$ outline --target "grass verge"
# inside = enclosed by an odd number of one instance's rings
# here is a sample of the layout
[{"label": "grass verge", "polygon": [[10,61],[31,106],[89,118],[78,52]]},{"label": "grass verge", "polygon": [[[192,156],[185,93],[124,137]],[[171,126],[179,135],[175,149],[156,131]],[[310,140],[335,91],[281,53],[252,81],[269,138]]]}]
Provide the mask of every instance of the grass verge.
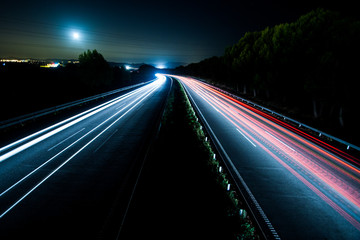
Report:
[{"label": "grass verge", "polygon": [[173,85],[165,111],[159,135],[149,156],[145,163],[127,218],[120,237],[130,239],[147,238],[166,239],[181,238],[192,239],[196,238],[205,239],[256,239],[254,229],[245,216],[234,191],[226,190],[229,183],[225,172],[219,173],[219,164],[203,131],[181,85],[175,80]]}]

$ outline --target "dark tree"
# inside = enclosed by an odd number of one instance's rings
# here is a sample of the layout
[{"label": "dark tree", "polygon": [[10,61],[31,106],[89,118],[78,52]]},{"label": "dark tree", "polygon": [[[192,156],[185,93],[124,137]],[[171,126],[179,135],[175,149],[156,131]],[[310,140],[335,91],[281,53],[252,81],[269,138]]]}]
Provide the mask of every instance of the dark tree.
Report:
[{"label": "dark tree", "polygon": [[356,105],[359,101],[357,90],[358,72],[360,49],[360,21],[355,18],[344,16],[336,12],[322,9],[316,9],[301,17],[296,22],[280,24],[272,28],[268,27],[261,31],[247,33],[233,46],[227,48],[223,57],[207,59],[195,64],[190,64],[184,69],[186,73],[209,78],[221,85],[225,84],[229,87],[270,106],[276,106],[282,109],[290,109],[297,119],[309,119],[309,124],[331,131],[336,130],[340,135],[347,131],[351,134],[351,129],[357,129],[356,118]]},{"label": "dark tree", "polygon": [[95,49],[93,51],[89,50],[88,50],[83,53],[79,55],[79,60],[81,68],[82,67],[87,68],[104,69],[109,68],[109,64],[108,63],[100,53]]},{"label": "dark tree", "polygon": [[86,89],[90,92],[95,92],[99,90],[99,89],[106,90],[112,85],[113,75],[110,67],[108,63],[100,53],[96,50],[90,51],[92,50],[88,50],[83,53],[79,55],[81,81],[83,85],[84,89]]}]

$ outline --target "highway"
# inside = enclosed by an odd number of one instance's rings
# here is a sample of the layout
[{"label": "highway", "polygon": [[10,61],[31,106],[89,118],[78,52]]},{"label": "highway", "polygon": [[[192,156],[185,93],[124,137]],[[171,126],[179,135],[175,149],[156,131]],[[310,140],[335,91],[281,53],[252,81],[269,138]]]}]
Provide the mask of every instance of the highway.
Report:
[{"label": "highway", "polygon": [[173,76],[181,81],[194,105],[204,120],[206,126],[229,165],[235,173],[238,182],[244,184],[249,194],[253,196],[263,222],[273,229],[275,235],[283,239],[360,239],[360,169],[350,163],[288,129],[277,124],[268,117],[256,111],[250,107],[214,89],[200,81],[187,77]]},{"label": "highway", "polygon": [[170,88],[170,81],[161,75],[157,80],[129,92],[120,94],[105,102],[45,128],[0,148],[0,239],[79,239],[114,239],[118,236],[135,182],[146,151],[158,128],[157,124]]}]

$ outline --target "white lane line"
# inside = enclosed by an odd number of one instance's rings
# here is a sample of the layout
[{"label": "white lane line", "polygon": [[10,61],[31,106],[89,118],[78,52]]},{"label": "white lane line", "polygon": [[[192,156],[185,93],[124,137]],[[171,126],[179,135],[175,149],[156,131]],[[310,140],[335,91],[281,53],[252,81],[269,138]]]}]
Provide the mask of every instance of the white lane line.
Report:
[{"label": "white lane line", "polygon": [[267,134],[275,139],[287,147],[293,151],[295,151],[295,150],[285,143],[276,137],[269,133],[270,132],[265,131],[266,134],[267,132]]},{"label": "white lane line", "polygon": [[[25,180],[41,168],[45,165],[50,162],[58,156],[74,145],[81,140],[100,127],[104,124],[111,119],[120,112],[123,110],[121,110],[117,112],[91,130],[84,135],[79,138],[71,144],[69,145],[65,148],[52,157],[35,169],[21,179],[5,190],[0,194],[0,198],[2,196],[19,184]],[[130,105],[136,101],[134,101],[129,104]]]},{"label": "white lane line", "polygon": [[[21,179],[5,190],[0,194],[0,198],[2,196],[19,184],[25,180],[41,168],[45,165],[50,162],[68,149],[87,136],[91,133],[93,132],[104,124],[120,112],[123,110],[121,110],[117,112],[91,130],[84,135],[79,138],[71,144],[69,145],[65,148],[52,157],[35,169]],[[133,102],[128,105],[130,105],[134,102],[133,100]]]},{"label": "white lane line", "polygon": [[85,129],[86,128],[82,128],[82,129],[75,133],[70,136],[57,144],[47,150],[48,151],[50,151],[63,143],[79,133]]},{"label": "white lane line", "polygon": [[[127,96],[138,90],[134,90],[134,91],[128,93],[124,95],[113,99],[107,102],[90,109],[76,115],[60,122],[53,125],[37,132],[30,135],[14,142],[8,145],[1,148],[0,147],[0,152],[2,152],[12,147],[28,140],[41,134],[64,124],[71,121],[72,120],[84,115],[97,109],[113,102],[117,101],[121,99],[125,99],[126,97]],[[139,87],[138,91],[142,90]],[[146,86],[142,87],[143,88]]]},{"label": "white lane line", "polygon": [[237,128],[235,129],[245,138],[255,147],[257,146],[246,136],[246,135],[241,132],[243,131],[241,131]]},{"label": "white lane line", "polygon": [[[160,86],[155,87],[139,97],[129,104],[130,105],[137,101],[139,101],[136,103],[123,114],[96,136],[87,143],[75,153],[54,170],[19,199],[12,205],[0,215],[0,219],[3,217],[11,210],[36,189],[49,178],[84,149],[111,127],[133,109],[143,101]],[[2,193],[1,194],[0,196],[7,192],[20,182],[22,181],[34,172],[61,153],[60,152],[45,163],[43,164],[31,173],[29,174],[18,182]],[[95,128],[69,146],[69,147],[77,142],[84,137],[106,122],[118,113],[117,111],[117,113],[113,115]],[[67,148],[62,151],[62,152],[65,151],[68,147]]]},{"label": "white lane line", "polygon": [[62,153],[71,147],[85,137],[99,127],[100,126],[98,126],[86,134],[81,137],[58,153],[42,164],[17,182],[7,189],[0,194],[0,198],[2,196],[19,184],[33,174],[45,165],[54,159]]},{"label": "white lane line", "polygon": [[[68,146],[62,150],[45,162],[31,172],[4,191],[0,194],[0,198],[2,196],[16,186],[25,180],[45,165],[50,162],[58,156],[74,145],[81,140],[97,129],[115,116],[123,110],[120,110],[111,116],[84,135]],[[138,100],[139,98],[136,99],[129,104],[127,105],[129,106]],[[143,97],[145,95],[144,93]]]},{"label": "white lane line", "polygon": [[[96,110],[92,111],[89,113],[80,117],[75,120],[47,133],[20,146],[0,156],[0,162],[1,162],[26,149],[32,146],[65,129],[103,110],[104,110],[117,103],[124,100],[129,97],[137,93],[141,90],[143,90],[146,88],[142,88],[140,89],[139,89],[129,93],[129,95],[124,96],[126,95],[119,97],[121,98],[115,98],[118,100],[112,100],[107,103],[106,104],[108,105],[103,106],[105,104],[100,105],[101,106],[102,106],[101,108],[95,107]],[[22,141],[24,140],[22,139],[1,149],[0,150],[7,148],[12,145]],[[39,134],[37,133],[25,138],[24,139],[25,139],[29,138],[34,135]],[[75,116],[75,117],[81,115],[83,114],[80,114]],[[39,132],[45,131],[47,129],[40,131]],[[146,87],[152,86],[151,84]],[[73,119],[74,117],[73,117],[69,119]],[[64,122],[68,120],[63,121]],[[90,110],[86,111],[87,112]],[[48,127],[51,128],[53,127]]]},{"label": "white lane line", "polygon": [[116,110],[124,106],[126,104],[122,104],[116,108],[114,109]]},{"label": "white lane line", "polygon": [[217,112],[220,112],[215,106],[211,105]]},{"label": "white lane line", "polygon": [[[65,148],[55,155],[45,162],[28,174],[8,188],[0,194],[0,198],[2,196],[19,184],[25,180],[41,168],[45,165],[50,162],[58,156],[74,145],[92,132],[102,125],[101,123],[100,125],[95,128],[87,133]],[[103,122],[104,124],[107,120]]]},{"label": "white lane line", "polygon": [[112,136],[119,130],[117,128],[111,135],[106,138],[106,140],[101,143],[94,151],[94,153],[98,151]]},{"label": "white lane line", "polygon": [[[211,135],[214,137],[215,141],[220,148],[225,158],[232,168],[243,186],[250,197],[253,203],[255,204],[256,208],[262,217],[268,227],[274,229],[270,221],[269,220],[261,207],[252,193],[247,185],[243,179],[235,166],[225,150],[213,131],[209,124],[206,120],[204,116],[195,102],[187,89],[186,88],[186,92],[188,96],[192,99],[192,102],[197,110],[197,111],[201,116],[201,117],[204,121],[205,125],[207,125]],[[275,238],[276,239],[280,239],[276,231],[272,232],[272,233]],[[250,207],[250,211],[252,212],[251,203],[252,202],[248,203],[245,198],[246,204]]]}]

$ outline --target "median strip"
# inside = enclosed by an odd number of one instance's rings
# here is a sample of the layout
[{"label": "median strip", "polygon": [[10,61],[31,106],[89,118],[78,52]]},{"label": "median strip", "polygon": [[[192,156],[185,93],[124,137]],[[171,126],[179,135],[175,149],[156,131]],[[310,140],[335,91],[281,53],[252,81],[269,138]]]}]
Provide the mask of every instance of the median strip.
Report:
[{"label": "median strip", "polygon": [[146,162],[125,223],[120,238],[124,239],[151,238],[151,236],[158,238],[166,237],[170,239],[174,237],[195,238],[244,239],[256,239],[254,228],[250,223],[246,211],[240,208],[239,201],[226,172],[222,170],[210,145],[209,141],[195,115],[181,85],[175,80],[162,122],[162,126],[157,140]]}]

